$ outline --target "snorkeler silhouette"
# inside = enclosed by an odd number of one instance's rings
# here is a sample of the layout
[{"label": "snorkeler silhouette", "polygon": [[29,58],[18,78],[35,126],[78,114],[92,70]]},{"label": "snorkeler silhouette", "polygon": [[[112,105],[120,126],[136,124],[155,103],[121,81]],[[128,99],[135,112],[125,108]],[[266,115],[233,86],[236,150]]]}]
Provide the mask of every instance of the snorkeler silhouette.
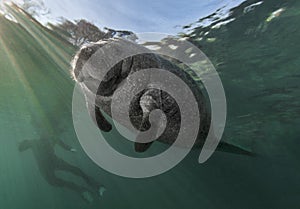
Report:
[{"label": "snorkeler silhouette", "polygon": [[[93,201],[92,193],[98,192],[98,196],[102,196],[105,191],[105,187],[97,182],[93,179],[84,173],[81,169],[76,167],[72,165],[60,158],[55,154],[55,145],[59,145],[64,149],[71,152],[76,152],[76,150],[71,147],[58,139],[54,140],[49,139],[49,137],[43,136],[39,139],[24,140],[20,143],[18,148],[20,152],[22,152],[28,149],[32,149],[33,153],[38,165],[41,174],[44,178],[50,185],[60,187],[64,187],[79,193],[88,203]],[[89,189],[83,186],[80,186],[76,184],[57,177],[55,173],[57,171],[66,171],[71,173],[84,179],[88,186],[89,186],[93,189]]]}]

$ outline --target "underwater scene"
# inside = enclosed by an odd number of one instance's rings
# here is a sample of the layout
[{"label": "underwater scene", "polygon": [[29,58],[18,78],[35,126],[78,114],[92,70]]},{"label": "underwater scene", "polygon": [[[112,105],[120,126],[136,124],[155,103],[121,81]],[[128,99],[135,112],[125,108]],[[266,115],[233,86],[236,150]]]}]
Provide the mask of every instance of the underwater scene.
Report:
[{"label": "underwater scene", "polygon": [[[181,1],[115,1],[107,2],[99,0],[85,1],[56,1],[22,0],[10,1],[0,0],[0,209],[182,209],[300,209],[300,7],[300,0],[222,0],[200,1],[193,0]],[[120,109],[111,110],[112,96],[134,72],[144,68],[164,68],[168,68],[189,86],[196,99],[200,113],[186,129],[200,122],[199,133],[183,132],[190,137],[197,136],[196,146],[181,147],[166,160],[156,160],[154,164],[139,159],[151,159],[173,146],[184,118],[180,113],[188,112],[192,119],[195,110],[188,108],[195,100],[189,100],[184,91],[170,84],[169,88],[177,92],[187,106],[182,110],[175,104],[176,96],[169,96],[162,90],[147,89],[128,103],[131,123],[142,132],[152,127],[156,137],[164,124],[167,128],[156,142],[130,141],[120,133],[113,122],[112,115]],[[217,74],[226,98],[226,107],[220,113],[226,120],[221,129],[220,139],[210,144],[213,151],[201,164],[199,157],[206,145],[204,138],[210,134],[212,129],[213,105],[199,103],[211,94],[193,69],[211,69]],[[184,53],[190,53],[191,65],[187,66],[162,55],[147,55],[146,44],[155,46],[153,36],[165,35],[159,48],[166,44],[179,58],[184,55],[176,51],[184,41],[202,52],[201,60],[193,59],[194,53],[185,47]],[[96,53],[103,53],[101,62],[108,63],[122,52],[124,42],[126,53],[137,50],[143,52],[145,56],[131,55],[120,62],[116,62],[111,71],[103,76],[103,82],[95,84],[93,80],[98,74],[94,71],[84,71],[88,63]],[[151,122],[151,111],[163,108],[168,121],[157,124]],[[116,164],[107,145],[131,159],[128,164],[123,159]],[[90,139],[95,144],[102,140],[94,137],[101,132],[106,140],[104,148],[85,144]],[[91,105],[89,92],[95,85],[96,91]],[[113,45],[111,55],[104,50],[109,44]],[[85,129],[78,129],[78,123],[87,125]],[[123,94],[135,92],[134,86]],[[81,117],[78,111],[85,113],[89,117]],[[139,41],[146,37],[147,41],[142,45]],[[126,103],[124,98],[116,104]],[[76,91],[82,92],[77,98]],[[153,171],[148,165],[158,170]],[[162,75],[153,78],[158,80]],[[73,102],[78,99],[78,105]]]}]

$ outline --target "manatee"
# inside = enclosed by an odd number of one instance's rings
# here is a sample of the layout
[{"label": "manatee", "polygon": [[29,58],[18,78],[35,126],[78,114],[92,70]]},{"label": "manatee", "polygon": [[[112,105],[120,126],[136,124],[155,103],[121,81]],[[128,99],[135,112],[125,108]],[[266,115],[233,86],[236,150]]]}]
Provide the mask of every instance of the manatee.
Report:
[{"label": "manatee", "polygon": [[[192,92],[197,102],[200,118],[200,125],[198,135],[194,147],[202,147],[208,134],[211,122],[211,113],[209,100],[205,95],[205,90],[199,86],[199,83],[194,80],[191,75],[169,59],[159,55],[155,54],[145,47],[136,43],[119,38],[110,38],[85,45],[78,51],[73,60],[72,67],[72,75],[74,79],[82,88],[85,95],[87,107],[90,115],[99,129],[105,132],[111,131],[112,126],[102,113],[102,111],[111,117],[112,113],[111,108],[113,95],[118,88],[122,88],[124,80],[128,79],[130,75],[141,70],[151,68],[157,68],[166,70],[176,75],[184,81]],[[164,112],[166,119],[166,125],[162,133],[155,141],[171,144],[175,141],[180,129],[181,119],[180,110],[174,98],[166,92],[151,86],[151,81],[150,84],[145,86],[144,90],[135,95],[130,104],[129,109],[129,115],[131,123],[136,129],[142,132],[148,130],[152,126],[153,135],[156,135],[160,127],[160,123],[149,123],[149,114],[154,110],[159,109]],[[251,152],[221,141],[217,149],[223,151],[242,154],[251,154]],[[111,57],[106,54],[105,50],[110,51],[114,57],[126,50],[133,52],[143,52],[136,55],[128,56],[111,66],[109,64]],[[147,150],[153,142],[144,142],[140,139],[134,143],[134,149],[138,152],[143,152]],[[94,61],[89,68],[86,64],[96,53],[100,53],[95,56],[98,60]],[[102,70],[109,68],[109,71],[105,74]],[[92,94],[96,94],[96,98],[91,97]],[[128,94],[134,89],[128,89]],[[184,142],[180,146],[185,147]],[[99,58],[99,54],[104,56]],[[130,81],[134,83],[139,81]]]}]

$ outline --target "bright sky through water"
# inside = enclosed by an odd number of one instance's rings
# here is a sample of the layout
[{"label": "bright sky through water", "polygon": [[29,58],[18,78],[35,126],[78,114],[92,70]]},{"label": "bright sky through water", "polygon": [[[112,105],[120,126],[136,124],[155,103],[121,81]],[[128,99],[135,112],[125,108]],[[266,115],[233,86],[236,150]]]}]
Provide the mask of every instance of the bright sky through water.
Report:
[{"label": "bright sky through water", "polygon": [[122,29],[131,30],[135,32],[153,32],[174,33],[183,30],[178,25],[182,26],[187,25],[196,21],[202,17],[211,14],[217,9],[225,5],[229,8],[233,7],[244,1],[242,0],[174,0],[110,0],[112,1],[102,0],[45,0],[46,6],[50,8],[53,17],[57,17],[62,16],[68,19],[76,19],[85,18],[101,27],[107,26],[116,29]]},{"label": "bright sky through water", "polygon": [[[182,31],[182,26],[195,22],[200,18],[215,12],[219,8],[225,6],[229,9],[240,4],[243,0],[172,0],[105,0],[44,0],[45,5],[51,10],[50,21],[55,21],[59,17],[63,17],[70,20],[81,19],[87,19],[101,28],[106,27],[117,29],[124,29],[136,32],[154,32],[169,33],[173,34]],[[44,22],[49,20],[49,19],[42,18],[40,21]],[[23,0],[15,0],[19,2]]]}]

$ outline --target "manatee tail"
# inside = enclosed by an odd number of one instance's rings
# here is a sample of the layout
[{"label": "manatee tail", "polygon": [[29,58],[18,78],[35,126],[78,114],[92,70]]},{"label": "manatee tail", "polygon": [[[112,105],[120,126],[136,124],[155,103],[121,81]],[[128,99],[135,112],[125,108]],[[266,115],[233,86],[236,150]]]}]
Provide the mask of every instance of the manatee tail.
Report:
[{"label": "manatee tail", "polygon": [[218,146],[216,150],[218,151],[231,153],[235,154],[251,156],[257,156],[256,154],[251,151],[245,149],[228,143],[226,142],[220,142],[220,144]]}]

